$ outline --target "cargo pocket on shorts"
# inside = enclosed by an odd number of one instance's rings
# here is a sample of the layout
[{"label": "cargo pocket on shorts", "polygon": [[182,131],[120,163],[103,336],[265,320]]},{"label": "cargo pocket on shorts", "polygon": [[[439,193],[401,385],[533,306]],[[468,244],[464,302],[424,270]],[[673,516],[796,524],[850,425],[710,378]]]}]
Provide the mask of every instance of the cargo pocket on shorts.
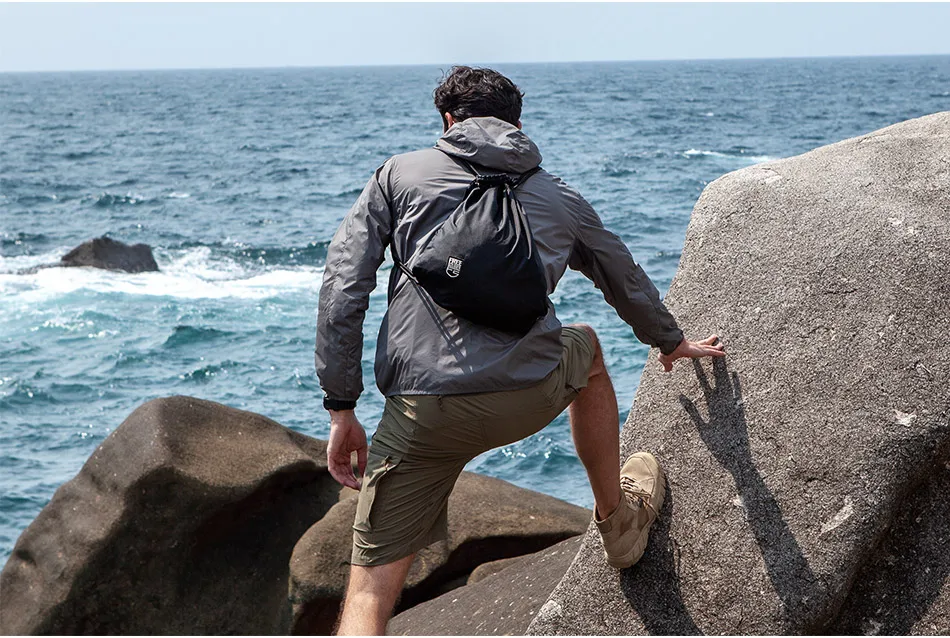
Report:
[{"label": "cargo pocket on shorts", "polygon": [[400,459],[391,455],[386,455],[381,461],[368,475],[363,477],[363,485],[359,494],[354,526],[354,530],[361,532],[370,532],[377,522],[379,506],[376,502],[380,484],[384,479],[399,463]]}]

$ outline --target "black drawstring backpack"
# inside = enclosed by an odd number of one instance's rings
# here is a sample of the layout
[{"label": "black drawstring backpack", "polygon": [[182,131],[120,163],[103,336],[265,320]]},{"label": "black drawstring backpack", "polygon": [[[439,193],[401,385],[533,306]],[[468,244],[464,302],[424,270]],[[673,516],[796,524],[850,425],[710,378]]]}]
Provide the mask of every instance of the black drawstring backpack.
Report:
[{"label": "black drawstring backpack", "polygon": [[438,306],[472,322],[522,336],[528,333],[536,322],[547,313],[547,285],[541,261],[534,244],[527,218],[514,191],[538,171],[539,166],[514,179],[505,174],[480,174],[466,162],[453,158],[475,175],[461,203],[404,264],[393,251],[394,262],[415,284],[423,288]]}]

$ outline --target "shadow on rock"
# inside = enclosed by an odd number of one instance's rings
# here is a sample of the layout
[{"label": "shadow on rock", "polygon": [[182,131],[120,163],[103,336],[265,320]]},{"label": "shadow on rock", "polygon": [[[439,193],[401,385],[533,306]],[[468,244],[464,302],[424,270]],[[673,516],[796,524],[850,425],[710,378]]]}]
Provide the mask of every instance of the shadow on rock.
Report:
[{"label": "shadow on rock", "polygon": [[651,530],[651,537],[644,558],[636,565],[621,572],[620,581],[622,593],[636,612],[651,635],[702,635],[701,631],[695,624],[684,604],[680,587],[679,568],[679,547],[669,535],[674,494],[667,484],[667,495],[661,515]]},{"label": "shadow on rock", "polygon": [[911,495],[886,536],[859,573],[838,618],[830,627],[828,633],[843,635],[926,635],[945,634],[949,630],[945,619],[950,615],[950,556],[947,552],[947,537],[950,530],[950,501],[945,497],[950,491],[950,467],[944,467]]},{"label": "shadow on rock", "polygon": [[736,372],[730,374],[723,359],[714,359],[713,364],[714,386],[710,385],[706,372],[697,360],[692,361],[708,407],[708,421],[704,420],[693,402],[684,395],[680,395],[680,401],[695,424],[702,439],[716,458],[733,476],[746,519],[761,550],[769,577],[783,605],[785,619],[800,618],[806,615],[804,600],[816,579],[801,548],[783,517],[775,498],[769,490],[752,459],[740,380]]}]

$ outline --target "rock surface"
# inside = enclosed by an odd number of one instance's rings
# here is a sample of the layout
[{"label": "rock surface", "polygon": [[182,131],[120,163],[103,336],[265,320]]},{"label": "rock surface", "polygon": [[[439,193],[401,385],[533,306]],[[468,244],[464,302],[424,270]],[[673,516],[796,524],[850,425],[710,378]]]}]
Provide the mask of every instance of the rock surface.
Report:
[{"label": "rock surface", "polygon": [[290,624],[286,599],[289,558],[297,539],[337,501],[340,489],[327,472],[325,444],[292,431],[264,417],[193,398],[175,397],[151,401],[138,408],[102,443],[75,478],[63,485],[19,539],[0,577],[0,632],[7,634],[285,634]]},{"label": "rock surface", "polygon": [[134,273],[159,271],[150,246],[142,243],[131,245],[103,236],[83,243],[70,251],[61,259],[59,266],[80,267],[90,267]]},{"label": "rock surface", "polygon": [[[405,609],[465,583],[472,570],[482,563],[538,551],[583,532],[591,519],[591,512],[552,497],[520,488],[499,479],[463,472],[449,500],[449,539],[420,551],[410,570],[398,609]],[[349,498],[339,502],[301,538],[294,549],[291,561],[290,597],[293,604],[293,634],[328,634],[338,613],[349,569],[353,522],[357,499]]]},{"label": "rock surface", "polygon": [[530,555],[518,556],[496,560],[481,564],[472,571],[466,580],[466,585],[471,585],[503,570],[518,564],[527,559]]},{"label": "rock surface", "polygon": [[388,635],[523,635],[530,623],[570,565],[580,546],[581,536],[577,536],[529,556],[507,559],[503,568],[470,584],[408,609],[392,619],[387,629]]},{"label": "rock surface", "polygon": [[642,563],[620,573],[606,567],[591,529],[576,559],[528,631],[534,634],[762,634],[821,633],[834,622],[858,574],[915,488],[940,468],[947,457],[950,432],[950,144],[950,112],[902,123],[799,156],[733,172],[708,185],[694,209],[680,264],[666,301],[691,339],[718,332],[729,356],[714,362],[678,363],[671,375],[662,374],[654,351],[648,361],[622,439],[622,451],[653,450],[668,471],[669,497]]},{"label": "rock surface", "polygon": [[838,619],[831,628],[831,633],[849,635],[950,635],[950,554],[947,550],[950,542],[950,466],[938,473],[906,502],[887,536],[862,569]]}]

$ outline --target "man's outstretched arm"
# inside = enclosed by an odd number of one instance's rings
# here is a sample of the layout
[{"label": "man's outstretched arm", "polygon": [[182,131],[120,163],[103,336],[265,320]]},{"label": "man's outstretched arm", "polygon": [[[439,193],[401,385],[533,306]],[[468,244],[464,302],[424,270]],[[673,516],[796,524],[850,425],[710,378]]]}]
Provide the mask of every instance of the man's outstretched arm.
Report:
[{"label": "man's outstretched arm", "polygon": [[315,362],[318,378],[330,404],[331,428],[328,456],[331,474],[340,482],[350,487],[359,488],[350,463],[350,454],[356,450],[361,472],[365,464],[367,444],[365,434],[352,409],[363,390],[362,371],[363,323],[371,292],[376,287],[376,273],[385,256],[385,249],[391,238],[392,215],[384,189],[387,167],[385,163],[369,181],[357,201],[345,217],[329,246],[319,298],[316,337]]},{"label": "man's outstretched arm", "polygon": [[673,361],[684,357],[724,356],[723,344],[716,344],[718,338],[715,334],[700,342],[686,340],[675,319],[663,303],[655,286],[640,266],[636,263],[623,241],[604,227],[602,221],[586,200],[572,192],[576,198],[574,202],[577,222],[577,237],[569,263],[570,268],[583,272],[603,294],[605,299],[625,322],[632,327],[639,340],[661,350],[660,361],[666,372],[671,371]]}]

